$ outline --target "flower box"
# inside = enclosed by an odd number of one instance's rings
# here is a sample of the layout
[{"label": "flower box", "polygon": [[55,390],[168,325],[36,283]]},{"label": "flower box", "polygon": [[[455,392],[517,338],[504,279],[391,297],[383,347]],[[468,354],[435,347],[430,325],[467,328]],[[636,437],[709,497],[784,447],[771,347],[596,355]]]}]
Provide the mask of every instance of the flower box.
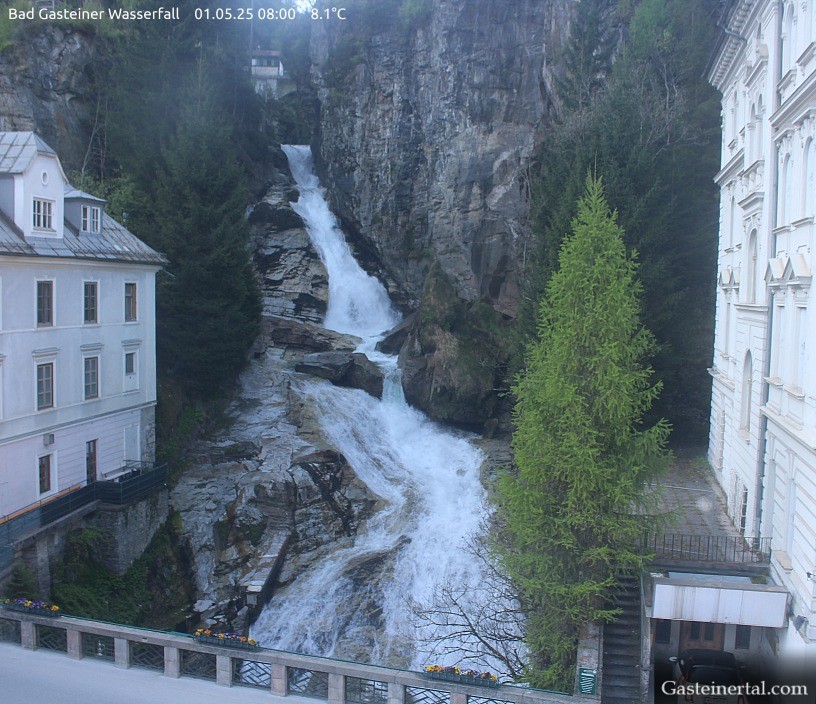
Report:
[{"label": "flower box", "polygon": [[495,687],[499,684],[497,680],[487,677],[481,677],[458,674],[450,672],[443,672],[427,671],[426,673],[430,678],[464,684],[488,687]]},{"label": "flower box", "polygon": [[61,615],[59,607],[42,602],[32,602],[28,600],[18,600],[12,601],[8,600],[0,603],[4,609],[14,611],[55,618]]},{"label": "flower box", "polygon": [[259,649],[259,645],[253,641],[248,640],[242,640],[238,637],[229,634],[219,638],[217,635],[195,635],[195,640],[200,643],[226,647],[237,649],[253,651]]}]

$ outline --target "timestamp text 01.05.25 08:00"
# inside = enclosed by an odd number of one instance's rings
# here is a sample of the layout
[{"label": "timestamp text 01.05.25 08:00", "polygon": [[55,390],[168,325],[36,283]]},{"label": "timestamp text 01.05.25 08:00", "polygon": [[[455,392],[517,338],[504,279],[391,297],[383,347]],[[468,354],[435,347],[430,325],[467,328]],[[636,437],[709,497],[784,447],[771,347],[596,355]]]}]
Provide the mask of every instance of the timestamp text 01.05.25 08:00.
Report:
[{"label": "timestamp text 01.05.25 08:00", "polygon": [[[262,21],[267,20],[295,20],[300,13],[293,8],[216,7],[214,8],[204,7],[194,9],[194,16],[196,20],[205,20],[227,21],[231,20],[244,21],[257,19]],[[313,8],[305,13],[313,20],[326,20],[330,19],[347,20],[347,7],[331,7],[322,9]]]}]

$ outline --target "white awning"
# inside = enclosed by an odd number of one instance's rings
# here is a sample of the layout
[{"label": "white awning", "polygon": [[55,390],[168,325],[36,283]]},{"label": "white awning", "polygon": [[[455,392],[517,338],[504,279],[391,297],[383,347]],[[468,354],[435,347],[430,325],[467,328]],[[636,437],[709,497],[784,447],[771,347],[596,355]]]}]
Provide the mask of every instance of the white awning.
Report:
[{"label": "white awning", "polygon": [[775,585],[753,584],[748,580],[738,582],[708,574],[706,579],[700,579],[700,575],[655,577],[653,581],[654,586],[652,618],[781,628],[785,626],[788,595],[787,589]]}]

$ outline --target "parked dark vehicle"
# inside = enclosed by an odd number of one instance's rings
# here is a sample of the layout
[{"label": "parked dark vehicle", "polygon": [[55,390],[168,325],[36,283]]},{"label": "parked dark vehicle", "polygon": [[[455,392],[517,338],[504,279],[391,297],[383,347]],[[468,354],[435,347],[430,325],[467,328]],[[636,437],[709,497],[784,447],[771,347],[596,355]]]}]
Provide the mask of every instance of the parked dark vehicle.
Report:
[{"label": "parked dark vehicle", "polygon": [[[689,649],[670,659],[673,664],[673,676],[678,689],[685,687],[691,688],[695,685],[712,685],[725,688],[731,687],[736,688],[744,685],[741,669],[733,653],[707,649]],[[678,692],[677,701],[698,704],[748,704],[748,700],[743,693],[724,694],[691,694]]]}]

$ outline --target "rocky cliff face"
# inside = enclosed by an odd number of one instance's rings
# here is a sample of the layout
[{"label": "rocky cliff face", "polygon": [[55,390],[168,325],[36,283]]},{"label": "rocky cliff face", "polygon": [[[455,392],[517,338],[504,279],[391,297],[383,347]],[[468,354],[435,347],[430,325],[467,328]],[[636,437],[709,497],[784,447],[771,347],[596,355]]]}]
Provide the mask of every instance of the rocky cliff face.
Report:
[{"label": "rocky cliff face", "polygon": [[[316,149],[333,205],[362,258],[390,284],[392,295],[406,308],[422,307],[427,274],[437,262],[464,302],[487,301],[499,313],[512,318],[519,303],[519,275],[525,259],[528,236],[528,202],[526,170],[531,155],[546,126],[552,104],[547,56],[555,56],[567,26],[571,3],[566,0],[489,0],[409,2],[405,0],[370,0],[356,8],[352,21],[315,25],[311,47],[314,85],[321,107]],[[456,420],[426,394],[408,393],[428,398],[424,406],[434,418]],[[455,380],[446,379],[456,405]],[[441,380],[423,379],[422,386],[433,387]],[[426,368],[440,370],[432,359],[424,359]],[[423,359],[430,353],[415,346]]]},{"label": "rocky cliff face", "polygon": [[81,168],[88,146],[96,103],[94,84],[94,64],[99,49],[94,36],[71,28],[44,25],[35,29],[26,30],[25,36],[0,53],[0,129],[6,131],[36,131],[59,155],[66,170]]}]

